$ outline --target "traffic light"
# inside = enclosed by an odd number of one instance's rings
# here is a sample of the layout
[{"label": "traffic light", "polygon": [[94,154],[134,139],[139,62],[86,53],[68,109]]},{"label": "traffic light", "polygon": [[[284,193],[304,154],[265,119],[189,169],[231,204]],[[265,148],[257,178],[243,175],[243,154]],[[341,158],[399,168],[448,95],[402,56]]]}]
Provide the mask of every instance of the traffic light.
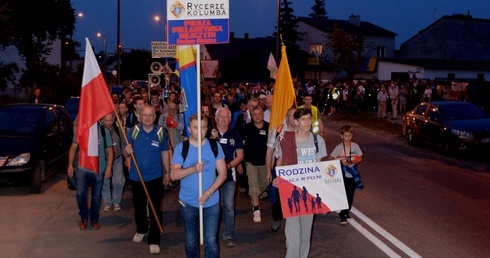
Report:
[{"label": "traffic light", "polygon": [[123,49],[123,45],[122,44],[118,44],[118,49],[117,50],[119,54],[121,54]]}]

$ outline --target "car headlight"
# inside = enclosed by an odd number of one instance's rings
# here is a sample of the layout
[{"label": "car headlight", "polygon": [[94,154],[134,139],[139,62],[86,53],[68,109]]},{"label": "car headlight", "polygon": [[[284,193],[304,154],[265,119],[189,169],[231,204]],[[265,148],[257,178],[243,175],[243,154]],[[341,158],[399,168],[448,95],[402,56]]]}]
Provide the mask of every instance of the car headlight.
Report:
[{"label": "car headlight", "polygon": [[452,134],[453,134],[459,137],[464,138],[473,138],[473,136],[471,132],[459,130],[451,129]]},{"label": "car headlight", "polygon": [[8,162],[7,166],[19,166],[24,165],[28,163],[30,159],[30,153],[24,153],[17,156]]}]

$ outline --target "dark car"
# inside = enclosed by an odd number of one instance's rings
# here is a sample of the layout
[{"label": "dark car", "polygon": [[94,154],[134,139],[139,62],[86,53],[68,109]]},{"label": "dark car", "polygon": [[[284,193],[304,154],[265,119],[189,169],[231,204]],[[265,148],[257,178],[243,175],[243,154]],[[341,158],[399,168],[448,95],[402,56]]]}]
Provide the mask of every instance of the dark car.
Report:
[{"label": "dark car", "polygon": [[424,142],[433,143],[441,147],[445,155],[455,150],[467,151],[473,149],[488,149],[490,146],[490,118],[484,111],[475,105],[469,102],[451,101],[437,101],[433,102],[423,103],[415,107],[411,112],[407,112],[403,119],[403,124],[402,129],[408,143],[412,145],[419,141]]},{"label": "dark car", "polygon": [[60,105],[48,104],[12,104],[0,106],[0,183],[10,185],[17,184],[28,183],[32,193],[41,193],[41,182],[49,176],[56,172],[51,166],[58,160],[67,154],[72,141],[73,133],[73,123],[68,113],[64,107]]},{"label": "dark car", "polygon": [[76,116],[78,115],[80,99],[79,97],[72,97],[66,102],[65,107],[70,116],[73,122],[74,121],[75,121]]}]

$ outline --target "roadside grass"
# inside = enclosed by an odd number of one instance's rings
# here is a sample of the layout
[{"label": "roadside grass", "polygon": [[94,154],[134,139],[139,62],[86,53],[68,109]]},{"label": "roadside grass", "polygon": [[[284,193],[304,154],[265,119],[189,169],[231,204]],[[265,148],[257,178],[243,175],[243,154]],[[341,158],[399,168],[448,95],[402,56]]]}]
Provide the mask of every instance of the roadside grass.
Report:
[{"label": "roadside grass", "polygon": [[335,115],[335,116],[329,119],[336,121],[343,121],[358,124],[363,127],[375,131],[379,131],[387,133],[398,136],[402,136],[402,125],[398,123],[391,121],[387,119],[378,118],[375,114],[365,111],[352,109],[348,109],[343,112]]}]

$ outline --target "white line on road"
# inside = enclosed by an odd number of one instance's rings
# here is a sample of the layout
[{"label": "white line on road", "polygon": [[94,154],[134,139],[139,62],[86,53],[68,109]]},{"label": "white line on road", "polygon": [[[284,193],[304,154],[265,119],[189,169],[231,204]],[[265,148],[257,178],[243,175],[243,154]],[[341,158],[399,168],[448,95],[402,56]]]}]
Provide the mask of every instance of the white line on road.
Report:
[{"label": "white line on road", "polygon": [[[352,206],[351,211],[351,212],[373,229],[402,251],[408,255],[410,257],[419,258],[423,256],[421,256],[410,248],[404,244],[399,240],[374,222],[358,210]],[[355,228],[354,224],[355,223],[356,224],[364,230],[366,230],[360,226],[357,222],[353,221],[354,223],[349,223],[352,224]],[[376,245],[378,245],[376,243],[372,241],[369,237],[365,236],[370,240]],[[398,256],[392,256],[387,253],[390,257],[400,257],[396,254]],[[356,229],[363,234],[357,227]],[[377,246],[382,250],[381,247]],[[377,238],[375,237],[377,241],[378,239]]]},{"label": "white line on road", "polygon": [[350,225],[351,225],[375,245],[389,257],[394,258],[401,258],[401,256],[399,255],[384,243],[378,238],[371,233],[363,227],[353,219],[352,218],[348,220]]}]

